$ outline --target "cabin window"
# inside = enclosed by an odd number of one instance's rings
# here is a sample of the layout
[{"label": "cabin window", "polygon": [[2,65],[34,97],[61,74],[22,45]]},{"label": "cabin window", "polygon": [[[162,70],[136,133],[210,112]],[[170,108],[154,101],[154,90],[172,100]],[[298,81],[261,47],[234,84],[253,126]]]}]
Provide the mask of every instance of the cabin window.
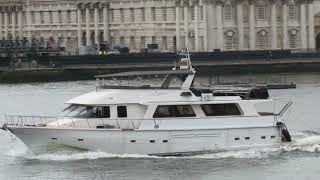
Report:
[{"label": "cabin window", "polygon": [[119,118],[123,118],[127,117],[127,107],[125,106],[117,106],[117,110],[118,116]]},{"label": "cabin window", "polygon": [[104,106],[106,107],[97,107],[96,112],[97,118],[110,118],[110,107],[108,106]]},{"label": "cabin window", "polygon": [[205,104],[201,105],[201,107],[204,112],[206,116],[224,116],[237,115],[241,115],[241,113],[237,105],[235,104],[229,103],[231,104]]},{"label": "cabin window", "polygon": [[153,116],[153,118],[158,118],[175,117],[195,117],[196,115],[193,110],[191,106],[189,105],[161,105],[159,106],[158,106]]},{"label": "cabin window", "polygon": [[110,118],[110,107],[108,106],[96,106],[98,107],[93,106],[89,106],[73,105],[68,106],[63,112],[63,116],[78,118]]}]

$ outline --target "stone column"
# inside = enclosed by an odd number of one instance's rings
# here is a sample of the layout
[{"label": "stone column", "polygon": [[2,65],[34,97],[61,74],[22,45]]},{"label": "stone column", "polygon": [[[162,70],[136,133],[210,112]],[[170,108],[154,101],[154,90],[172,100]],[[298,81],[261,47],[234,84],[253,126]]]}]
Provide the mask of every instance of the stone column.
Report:
[{"label": "stone column", "polygon": [[204,31],[204,38],[203,36],[204,40],[204,51],[207,51],[208,49],[208,26],[207,22],[208,24],[207,19],[207,4],[204,4],[203,7],[203,15]]},{"label": "stone column", "polygon": [[7,11],[5,12],[4,13],[4,17],[5,31],[5,40],[8,40],[8,11]]},{"label": "stone column", "polygon": [[242,0],[238,1],[237,8],[237,17],[238,33],[238,50],[243,50],[244,48],[244,37],[243,28],[244,30],[243,25],[243,10],[242,1],[240,1]]},{"label": "stone column", "polygon": [[98,32],[99,24],[99,13],[98,9],[99,11],[98,7],[95,7],[94,10],[94,24],[95,40],[95,45],[97,45],[99,51],[99,30]]},{"label": "stone column", "polygon": [[309,0],[308,6],[308,10],[309,14],[308,15],[309,35],[309,49],[315,49],[315,34],[314,19],[313,2],[313,0]]},{"label": "stone column", "polygon": [[11,19],[12,24],[11,28],[12,26],[12,40],[15,40],[16,39],[15,35],[15,31],[16,19],[16,13],[17,12],[13,11],[11,13],[11,17],[12,21]]},{"label": "stone column", "polygon": [[250,45],[250,50],[254,50],[255,48],[256,35],[255,32],[255,14],[254,1],[251,1],[249,6],[250,10],[249,25],[249,35],[250,40],[249,47]]},{"label": "stone column", "polygon": [[2,40],[3,36],[2,32],[2,28],[3,24],[2,19],[3,16],[1,10],[0,12],[0,40]]},{"label": "stone column", "polygon": [[31,36],[31,28],[30,30],[31,26],[31,17],[30,6],[28,3],[26,11],[26,24],[25,28],[27,29],[27,34],[29,42],[30,41],[32,37]]},{"label": "stone column", "polygon": [[181,46],[180,44],[181,40],[180,35],[180,7],[177,3],[176,5],[176,49],[177,51],[181,50]]},{"label": "stone column", "polygon": [[305,3],[303,2],[301,2],[300,7],[300,23],[301,39],[301,48],[303,49],[307,49],[307,44],[306,39],[307,41],[306,26],[306,16]]},{"label": "stone column", "polygon": [[89,8],[91,7],[86,7],[86,46],[90,46],[92,45],[91,43],[91,39],[90,34],[91,36],[90,31],[90,10]]},{"label": "stone column", "polygon": [[108,8],[110,7],[106,6],[103,9],[103,23],[104,29],[103,27],[104,37],[104,41],[108,41],[106,42],[109,43],[111,45],[109,33],[109,12]]},{"label": "stone column", "polygon": [[22,6],[18,13],[18,32],[19,36],[18,34],[20,40],[24,39],[23,38],[23,14],[22,9],[23,11]]},{"label": "stone column", "polygon": [[272,40],[271,47],[272,49],[276,49],[277,47],[277,30],[276,13],[276,1],[271,1],[271,42]]},{"label": "stone column", "polygon": [[195,19],[194,21],[195,25],[194,23],[195,38],[195,51],[199,51],[199,21],[198,23],[199,19],[199,7],[197,3],[194,7],[195,9],[194,8],[195,13],[195,17],[194,17]]},{"label": "stone column", "polygon": [[82,41],[82,30],[81,32],[82,26],[82,12],[81,7],[78,7],[77,12],[77,25],[78,41],[78,48],[79,48],[81,47],[83,42]]},{"label": "stone column", "polygon": [[188,48],[189,48],[189,32],[188,25],[189,27],[188,14],[188,7],[185,3],[184,10],[184,20],[185,36],[185,47]]},{"label": "stone column", "polygon": [[287,30],[288,26],[288,19],[287,14],[288,16],[288,10],[287,3],[285,0],[282,4],[283,8],[282,6],[283,10],[283,20],[282,25],[283,33],[282,31],[283,41],[283,49],[288,49],[288,28]]},{"label": "stone column", "polygon": [[216,19],[217,25],[217,48],[221,49],[222,51],[223,49],[223,44],[224,46],[223,41],[223,30],[222,13],[222,2],[217,2],[216,7],[216,15],[217,21]]}]

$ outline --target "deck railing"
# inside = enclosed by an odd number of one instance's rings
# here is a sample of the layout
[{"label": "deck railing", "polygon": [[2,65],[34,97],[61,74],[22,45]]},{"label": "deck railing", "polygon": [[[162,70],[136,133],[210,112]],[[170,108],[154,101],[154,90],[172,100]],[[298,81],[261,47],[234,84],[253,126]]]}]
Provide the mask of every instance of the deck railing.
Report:
[{"label": "deck railing", "polygon": [[6,124],[10,125],[23,126],[46,126],[44,125],[50,122],[57,121],[58,121],[58,117],[48,116],[35,116],[17,115],[4,115]]},{"label": "deck railing", "polygon": [[[143,119],[124,119],[94,118],[77,118],[65,117],[43,116],[35,116],[15,115],[5,115],[5,121],[6,125],[16,126],[43,127],[48,127],[46,126],[61,128],[98,128],[105,129],[103,128],[112,129],[137,129],[138,127],[137,122]],[[68,123],[64,123],[67,119]],[[156,124],[156,120],[152,119],[154,120]],[[112,122],[112,124],[109,123]]]},{"label": "deck railing", "polygon": [[[25,126],[30,127],[56,128],[64,128],[87,129],[129,129],[139,129],[141,125],[142,121],[148,121],[148,126],[151,126],[155,128],[159,128],[159,125],[164,121],[172,121],[172,118],[150,119],[124,119],[118,118],[120,119],[98,118],[81,118],[63,117],[41,116],[34,116],[12,115],[5,115],[5,120],[6,126],[16,126],[21,127]],[[279,114],[272,113],[264,116],[272,116],[274,123],[272,124],[276,124],[280,119],[278,118]],[[176,117],[175,120],[179,120],[184,121],[188,120],[195,119],[194,117]],[[231,118],[235,116],[225,117],[227,116],[216,116],[218,117],[213,117],[218,119],[223,118]],[[202,119],[208,119],[206,118],[196,118],[197,120]]]}]

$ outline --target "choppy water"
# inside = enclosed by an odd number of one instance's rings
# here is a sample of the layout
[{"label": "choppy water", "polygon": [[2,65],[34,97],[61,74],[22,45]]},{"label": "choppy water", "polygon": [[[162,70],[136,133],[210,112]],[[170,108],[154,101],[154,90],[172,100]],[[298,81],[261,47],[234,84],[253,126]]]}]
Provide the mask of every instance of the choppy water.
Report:
[{"label": "choppy water", "polygon": [[[183,157],[155,157],[140,155],[120,155],[103,152],[84,152],[70,149],[51,153],[35,155],[27,151],[26,147],[17,139],[6,132],[0,130],[0,179],[246,179],[288,179],[292,180],[299,179],[319,179],[320,175],[320,105],[320,74],[303,74],[299,75],[287,75],[290,81],[296,81],[298,85],[297,89],[285,90],[270,90],[271,97],[277,99],[292,100],[294,105],[289,117],[288,127],[293,135],[293,144],[280,148],[267,148],[225,152]],[[32,84],[0,85],[0,115],[6,114],[47,115],[55,115],[64,107],[63,102],[72,97],[94,90],[94,81],[79,81],[72,82]]]}]

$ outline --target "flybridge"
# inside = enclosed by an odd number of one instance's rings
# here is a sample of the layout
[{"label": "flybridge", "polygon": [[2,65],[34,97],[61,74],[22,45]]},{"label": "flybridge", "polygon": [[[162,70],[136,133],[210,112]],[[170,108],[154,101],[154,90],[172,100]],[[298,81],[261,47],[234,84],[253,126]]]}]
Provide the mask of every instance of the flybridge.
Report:
[{"label": "flybridge", "polygon": [[150,89],[154,88],[169,89],[175,89],[180,88],[185,89],[189,89],[191,86],[194,78],[195,72],[190,70],[171,70],[167,71],[148,71],[136,72],[138,71],[112,74],[97,76],[95,77],[97,82],[96,85],[97,89],[115,88],[126,89],[134,89],[132,88],[141,89]]},{"label": "flybridge", "polygon": [[[158,71],[136,71],[119,73],[103,75],[95,76],[97,81],[96,85],[96,89],[116,88],[117,89],[149,89],[156,88],[167,89],[171,88],[188,89],[192,86],[195,74],[196,73],[191,64],[190,55],[187,48],[179,54],[180,58],[178,63],[174,62],[175,66],[172,70]],[[177,67],[176,65],[180,65]]]}]

